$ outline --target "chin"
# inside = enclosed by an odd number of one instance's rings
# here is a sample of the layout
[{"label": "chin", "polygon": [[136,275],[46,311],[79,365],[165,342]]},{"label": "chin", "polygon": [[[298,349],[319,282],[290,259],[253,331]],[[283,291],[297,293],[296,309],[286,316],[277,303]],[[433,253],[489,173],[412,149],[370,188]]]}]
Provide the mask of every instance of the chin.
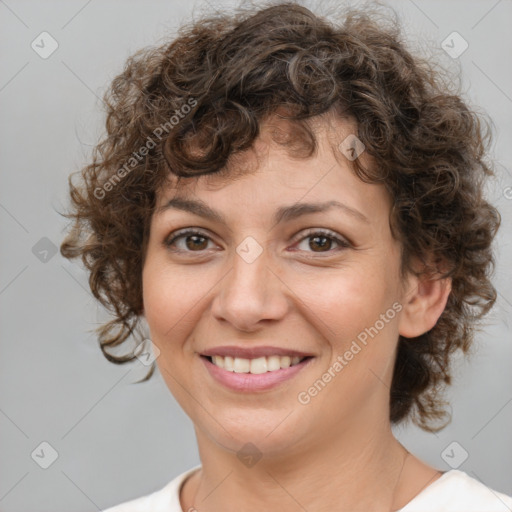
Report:
[{"label": "chin", "polygon": [[263,418],[260,412],[254,410],[254,414],[247,413],[238,421],[228,421],[220,417],[216,417],[219,423],[209,424],[210,432],[208,436],[225,449],[236,453],[241,456],[246,452],[250,453],[253,450],[267,456],[277,456],[289,453],[293,445],[299,442],[299,429],[296,421],[292,422],[286,419],[286,413],[273,414]]}]

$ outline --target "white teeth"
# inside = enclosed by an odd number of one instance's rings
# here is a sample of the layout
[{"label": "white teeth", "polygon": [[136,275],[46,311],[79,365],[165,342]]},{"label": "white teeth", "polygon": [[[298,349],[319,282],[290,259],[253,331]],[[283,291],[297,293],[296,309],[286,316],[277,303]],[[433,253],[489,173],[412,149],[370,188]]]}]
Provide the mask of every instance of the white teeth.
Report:
[{"label": "white teeth", "polygon": [[[215,365],[220,367],[223,368],[225,367],[224,358],[223,358],[219,356],[213,356],[212,358],[213,362]],[[232,360],[231,362],[231,367],[232,365]],[[231,369],[230,371],[232,371]]]},{"label": "white teeth", "polygon": [[224,360],[224,369],[228,371],[234,371],[234,361],[233,357],[229,356],[228,356],[224,358],[220,356],[216,356],[220,361]]},{"label": "white teeth", "polygon": [[301,358],[297,356],[277,356],[261,357],[253,359],[248,359],[228,356],[224,357],[216,355],[211,357],[213,364],[230,372],[241,373],[262,374],[270,371],[274,371],[292,366],[298,364],[301,360]]},{"label": "white teeth", "polygon": [[267,370],[269,371],[273,371],[278,370],[281,368],[280,363],[280,356],[271,356],[267,358]]},{"label": "white teeth", "polygon": [[259,374],[266,373],[267,371],[267,361],[266,357],[261,357],[259,358],[250,360],[250,373],[253,374]]},{"label": "white teeth", "polygon": [[234,358],[234,372],[239,373],[249,373],[250,369],[250,359]]}]

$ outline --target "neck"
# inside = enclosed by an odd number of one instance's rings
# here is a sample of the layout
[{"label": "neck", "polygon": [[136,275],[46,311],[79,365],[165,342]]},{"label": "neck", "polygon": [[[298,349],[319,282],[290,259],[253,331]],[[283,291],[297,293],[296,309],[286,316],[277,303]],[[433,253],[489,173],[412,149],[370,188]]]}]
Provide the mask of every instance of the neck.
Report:
[{"label": "neck", "polygon": [[[298,447],[292,454],[288,451],[286,456],[263,456],[253,467],[247,467],[231,452],[220,447],[196,429],[202,467],[184,487],[181,498],[183,510],[238,512],[241,508],[247,512],[254,512],[266,509],[285,511],[307,510],[324,511],[339,510],[385,512],[398,509],[394,495],[401,477],[406,451],[394,437],[388,423],[380,426],[369,422],[365,428],[334,432],[322,431],[322,435],[316,444],[309,442],[306,449]],[[326,442],[326,437],[330,438],[331,442]]]}]

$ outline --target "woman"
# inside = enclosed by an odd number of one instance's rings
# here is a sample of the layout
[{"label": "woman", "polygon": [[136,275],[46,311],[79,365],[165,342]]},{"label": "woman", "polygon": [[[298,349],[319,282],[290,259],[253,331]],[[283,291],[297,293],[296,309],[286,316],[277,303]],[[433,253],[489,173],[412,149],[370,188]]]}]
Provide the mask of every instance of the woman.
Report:
[{"label": "woman", "polygon": [[488,275],[494,261],[491,246],[500,221],[498,211],[481,196],[485,177],[493,173],[484,160],[486,148],[479,118],[458,97],[441,86],[441,77],[424,61],[411,55],[400,42],[397,25],[384,26],[359,10],[346,13],[343,24],[334,25],[300,6],[284,4],[205,18],[183,28],[172,44],[137,52],[114,81],[108,95],[107,136],[99,145],[78,186],[70,183],[75,224],[60,250],[65,257],[81,257],[89,272],[92,291],[116,316],[99,330],[102,351],[113,362],[124,363],[138,356],[115,357],[106,350],[139,333],[140,320],[147,322],[157,365],[174,397],[194,423],[201,462],[150,495],[110,508],[106,512],[155,511],[307,510],[394,511],[494,511],[512,509],[512,498],[485,486],[460,470],[442,472],[412,455],[393,437],[391,426],[410,419],[429,432],[447,425],[441,386],[449,384],[452,353],[469,348],[477,321],[491,308],[497,296]]}]

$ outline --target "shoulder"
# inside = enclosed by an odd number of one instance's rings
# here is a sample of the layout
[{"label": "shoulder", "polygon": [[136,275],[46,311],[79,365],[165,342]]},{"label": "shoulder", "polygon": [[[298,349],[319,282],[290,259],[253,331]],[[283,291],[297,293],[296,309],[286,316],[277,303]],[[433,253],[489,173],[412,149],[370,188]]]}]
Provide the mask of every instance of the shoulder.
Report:
[{"label": "shoulder", "polygon": [[164,487],[154,492],[135,499],[130,500],[106,509],[103,509],[102,512],[147,512],[149,509],[152,512],[182,512],[179,496],[180,489],[183,483],[191,474],[197,470],[201,466],[196,466],[177,476]]},{"label": "shoulder", "polygon": [[494,490],[466,473],[458,470],[452,470],[447,472],[440,478],[421,492],[398,512],[431,512],[435,510],[439,512],[510,512],[512,508],[512,497]]}]

